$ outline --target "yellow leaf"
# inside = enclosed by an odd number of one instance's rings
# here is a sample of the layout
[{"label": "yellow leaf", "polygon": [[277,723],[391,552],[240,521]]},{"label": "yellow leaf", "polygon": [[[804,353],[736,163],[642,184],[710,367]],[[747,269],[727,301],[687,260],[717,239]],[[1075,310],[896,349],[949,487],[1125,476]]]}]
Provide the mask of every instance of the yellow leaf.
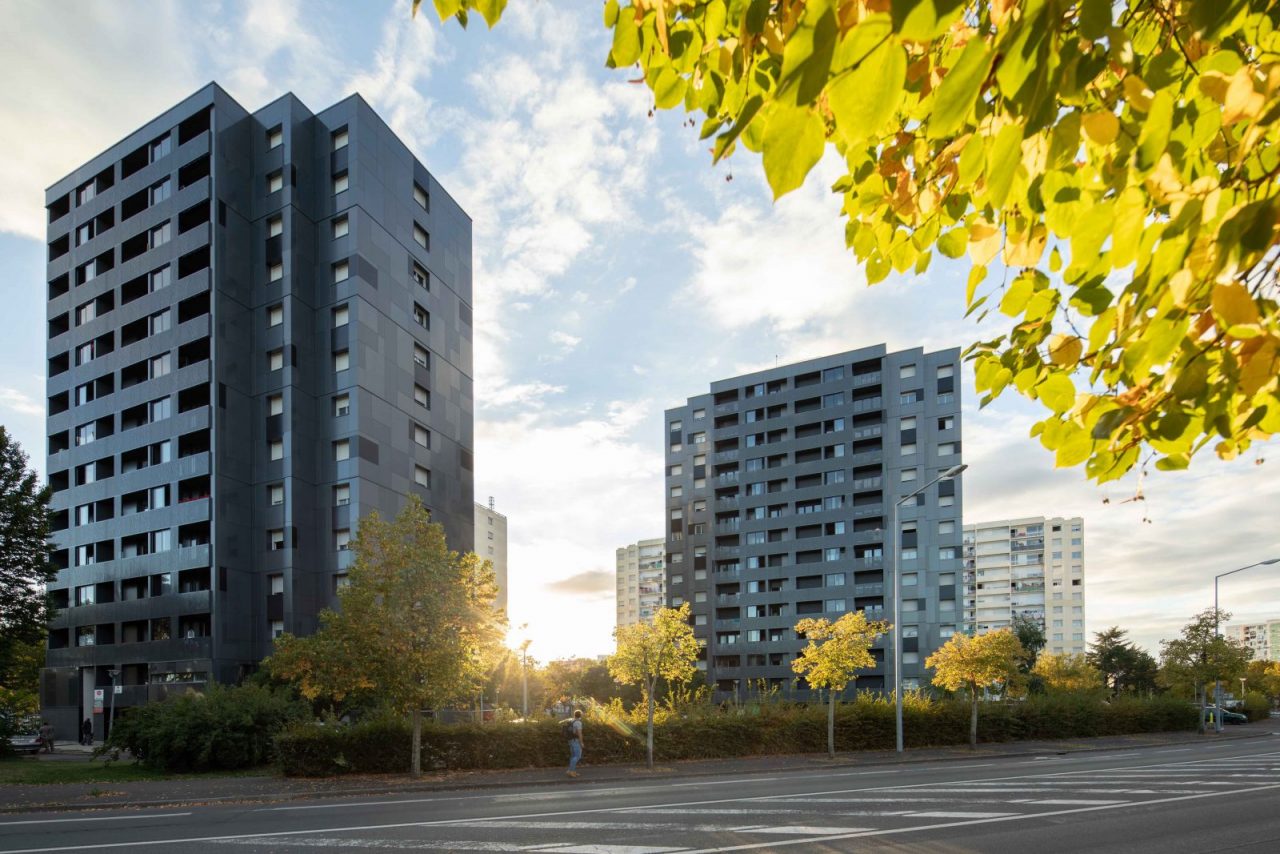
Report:
[{"label": "yellow leaf", "polygon": [[1233,282],[1215,284],[1212,293],[1212,308],[1220,327],[1224,329],[1236,326],[1247,326],[1259,323],[1260,319],[1258,309],[1247,289],[1243,285]]},{"label": "yellow leaf", "polygon": [[1180,308],[1185,308],[1187,304],[1187,297],[1194,283],[1191,270],[1185,267],[1178,270],[1169,280],[1169,288],[1174,300],[1174,304]]},{"label": "yellow leaf", "polygon": [[1004,259],[1007,265],[1017,267],[1028,267],[1036,265],[1043,254],[1047,241],[1047,230],[1042,226],[1038,225],[1033,228],[1029,234],[1017,234],[1017,243],[1012,240],[1005,246]]},{"label": "yellow leaf", "polygon": [[1275,338],[1267,338],[1254,350],[1240,370],[1240,388],[1246,395],[1253,395],[1270,383],[1274,382],[1280,369],[1280,356]]},{"label": "yellow leaf", "polygon": [[970,227],[969,255],[976,265],[985,266],[996,256],[1000,249],[1001,239],[1001,231],[992,225],[981,221]]},{"label": "yellow leaf", "polygon": [[1245,66],[1238,70],[1231,79],[1225,94],[1222,120],[1224,125],[1229,125],[1243,118],[1256,118],[1265,103],[1265,97],[1256,91],[1249,67]]},{"label": "yellow leaf", "polygon": [[1049,349],[1050,358],[1054,363],[1070,370],[1078,363],[1083,351],[1083,347],[1081,339],[1075,335],[1059,334],[1050,340]]},{"label": "yellow leaf", "polygon": [[1154,93],[1141,78],[1136,75],[1131,74],[1125,77],[1123,84],[1125,95],[1132,107],[1141,112],[1146,113],[1150,108]]},{"label": "yellow leaf", "polygon": [[1095,111],[1083,115],[1081,119],[1082,128],[1089,139],[1099,145],[1108,145],[1115,141],[1119,131],[1119,122],[1115,115],[1107,111]]}]

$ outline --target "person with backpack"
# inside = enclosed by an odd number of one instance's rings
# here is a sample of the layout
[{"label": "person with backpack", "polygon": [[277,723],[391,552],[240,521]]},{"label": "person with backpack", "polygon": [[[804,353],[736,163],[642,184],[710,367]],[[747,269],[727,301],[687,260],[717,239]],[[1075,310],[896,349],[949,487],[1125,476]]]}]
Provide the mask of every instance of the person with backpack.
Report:
[{"label": "person with backpack", "polygon": [[562,730],[569,744],[570,757],[567,775],[572,778],[576,778],[580,776],[576,768],[582,756],[583,748],[583,723],[581,710],[575,710],[573,717],[562,722]]}]

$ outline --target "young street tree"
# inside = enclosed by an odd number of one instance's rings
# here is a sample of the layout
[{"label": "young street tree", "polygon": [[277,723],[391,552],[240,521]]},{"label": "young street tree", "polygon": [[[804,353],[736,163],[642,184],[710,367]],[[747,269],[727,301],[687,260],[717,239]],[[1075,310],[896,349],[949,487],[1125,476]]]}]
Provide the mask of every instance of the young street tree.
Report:
[{"label": "young street tree", "polygon": [[672,683],[687,683],[695,674],[698,646],[689,622],[690,606],[685,602],[679,609],[663,608],[656,612],[652,623],[638,623],[617,628],[615,632],[617,650],[608,660],[609,673],[620,683],[641,685],[647,706],[647,765],[653,768],[655,690],[659,679]]},{"label": "young street tree", "polygon": [[864,611],[848,612],[833,623],[825,619],[806,618],[796,623],[795,630],[808,640],[807,645],[792,662],[792,669],[805,678],[811,687],[828,690],[828,750],[830,758],[835,756],[834,721],[836,698],[856,677],[858,670],[874,667],[876,663],[869,649],[875,640],[892,627],[885,621],[868,621]]},{"label": "young street tree", "polygon": [[[846,171],[832,187],[846,223],[846,242],[874,284],[894,271],[923,273],[936,254],[970,263],[965,302],[981,321],[993,307],[1012,321],[1006,332],[968,348],[984,404],[1011,387],[1046,407],[1032,432],[1064,468],[1084,464],[1087,476],[1100,482],[1119,478],[1150,454],[1160,469],[1183,469],[1207,445],[1225,460],[1280,431],[1280,313],[1278,309],[1280,174],[1276,167],[1280,125],[1280,11],[1275,4],[1234,0],[1152,3],[1135,0],[1091,0],[1062,4],[1033,0],[606,0],[603,23],[613,32],[608,67],[638,70],[658,109],[679,109],[703,117],[700,133],[718,162],[741,145],[760,155],[775,199],[799,187],[826,152],[833,149]],[[478,10],[492,27],[505,8],[505,0],[433,0],[441,19]]]},{"label": "young street tree", "polygon": [[1181,692],[1190,691],[1201,710],[1199,729],[1204,730],[1204,710],[1208,703],[1208,687],[1216,680],[1226,682],[1228,690],[1235,680],[1245,675],[1252,651],[1244,642],[1217,635],[1220,624],[1228,622],[1231,614],[1223,610],[1210,608],[1197,614],[1183,629],[1180,637],[1162,642],[1160,680],[1166,686]]},{"label": "young street tree", "polygon": [[1126,639],[1126,631],[1114,625],[1108,629],[1095,633],[1095,638],[1086,654],[1087,662],[1098,670],[1102,676],[1104,684],[1114,696],[1126,692],[1138,693],[1155,691],[1158,664],[1151,655]]},{"label": "young street tree", "polygon": [[1104,688],[1101,673],[1089,663],[1084,655],[1046,653],[1039,656],[1031,672],[1040,679],[1046,690],[1053,692],[1085,693],[1090,692],[1101,692]]},{"label": "young street tree", "polygon": [[1019,659],[1026,655],[1012,629],[1007,628],[975,636],[956,634],[926,660],[926,666],[935,670],[933,683],[951,692],[968,691],[971,703],[970,746],[976,748],[979,701],[984,690],[1004,686],[1016,675]]},{"label": "young street tree", "polygon": [[471,553],[462,555],[447,548],[443,527],[430,521],[429,514],[414,496],[394,521],[383,520],[376,513],[363,518],[352,546],[355,557],[348,574],[349,584],[338,592],[339,609],[322,611],[319,631],[308,637],[282,636],[266,665],[273,675],[295,682],[306,699],[329,698],[337,702],[353,695],[369,696],[413,717],[411,774],[420,775],[421,711],[472,697],[500,647],[506,621],[493,607],[495,589],[491,565]]},{"label": "young street tree", "polygon": [[27,466],[28,458],[4,427],[0,425],[0,671],[6,673],[24,645],[41,643],[53,611],[43,586],[55,579],[56,569],[50,560],[47,539],[50,531],[49,508],[50,488],[39,486],[37,473]]}]

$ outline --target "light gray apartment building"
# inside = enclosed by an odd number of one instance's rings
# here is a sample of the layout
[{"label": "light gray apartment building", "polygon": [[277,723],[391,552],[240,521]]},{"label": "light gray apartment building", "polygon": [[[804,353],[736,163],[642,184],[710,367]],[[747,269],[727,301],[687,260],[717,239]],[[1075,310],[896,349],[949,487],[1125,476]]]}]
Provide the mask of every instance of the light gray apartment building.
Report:
[{"label": "light gray apartment building", "polygon": [[255,668],[281,632],[310,633],[344,581],[358,519],[371,511],[393,516],[416,493],[445,528],[452,549],[473,549],[471,226],[469,218],[359,95],[314,114],[290,94],[251,114],[212,83],[48,188],[48,472],[53,493],[56,618],[51,626],[40,700],[61,739],[92,715],[100,735],[113,693],[117,709],[212,681],[234,682]]},{"label": "light gray apartment building", "polygon": [[507,516],[496,511],[494,498],[490,495],[488,505],[474,503],[475,552],[482,558],[492,562],[495,583],[497,588],[494,604],[496,608],[507,611],[509,598]]},{"label": "light gray apartment building", "polygon": [[[959,480],[943,480],[900,508],[897,537],[887,535],[892,504],[962,461],[957,349],[926,353],[920,348],[891,353],[879,345],[714,382],[708,392],[666,412],[667,597],[672,606],[691,602],[695,634],[705,646],[702,668],[720,692],[736,692],[761,681],[788,691],[794,684],[791,662],[804,643],[793,630],[797,619],[813,616],[834,619],[853,609],[900,624],[904,637],[903,680],[906,686],[922,684],[926,657],[956,631],[959,622],[957,577],[960,571],[962,492]],[[858,690],[880,690],[893,681],[883,662],[892,645],[883,637],[874,651],[878,666],[858,677]],[[891,561],[896,546],[901,560],[903,614],[893,614]]]}]

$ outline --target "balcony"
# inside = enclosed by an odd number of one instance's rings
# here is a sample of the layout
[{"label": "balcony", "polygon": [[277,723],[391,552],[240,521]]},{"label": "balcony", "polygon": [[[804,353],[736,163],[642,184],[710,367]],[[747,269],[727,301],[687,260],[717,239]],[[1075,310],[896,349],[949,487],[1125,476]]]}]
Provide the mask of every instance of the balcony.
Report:
[{"label": "balcony", "polygon": [[877,490],[881,489],[882,477],[872,477],[868,478],[853,479],[852,483],[852,487],[854,491],[871,490]]},{"label": "balcony", "polygon": [[714,462],[728,462],[737,460],[739,458],[740,450],[728,450],[726,451],[719,451],[714,453],[713,458]]},{"label": "balcony", "polygon": [[852,386],[856,388],[879,384],[882,380],[882,375],[880,371],[872,372],[852,375]]},{"label": "balcony", "polygon": [[852,432],[852,440],[856,441],[871,438],[881,437],[883,432],[883,425],[877,424],[855,428]]},{"label": "balcony", "polygon": [[736,519],[727,521],[717,522],[715,527],[717,532],[731,533],[739,531],[740,527],[740,520]]},{"label": "balcony", "polygon": [[738,619],[718,619],[714,621],[714,627],[718,629],[737,629],[740,625],[741,621]]},{"label": "balcony", "polygon": [[724,605],[737,605],[741,594],[718,594],[716,598],[717,604]]},{"label": "balcony", "polygon": [[856,413],[878,411],[883,409],[883,399],[879,396],[854,400],[852,404],[852,411]]},{"label": "balcony", "polygon": [[715,415],[734,413],[738,412],[739,407],[739,403],[735,401],[715,405],[713,411]]}]

